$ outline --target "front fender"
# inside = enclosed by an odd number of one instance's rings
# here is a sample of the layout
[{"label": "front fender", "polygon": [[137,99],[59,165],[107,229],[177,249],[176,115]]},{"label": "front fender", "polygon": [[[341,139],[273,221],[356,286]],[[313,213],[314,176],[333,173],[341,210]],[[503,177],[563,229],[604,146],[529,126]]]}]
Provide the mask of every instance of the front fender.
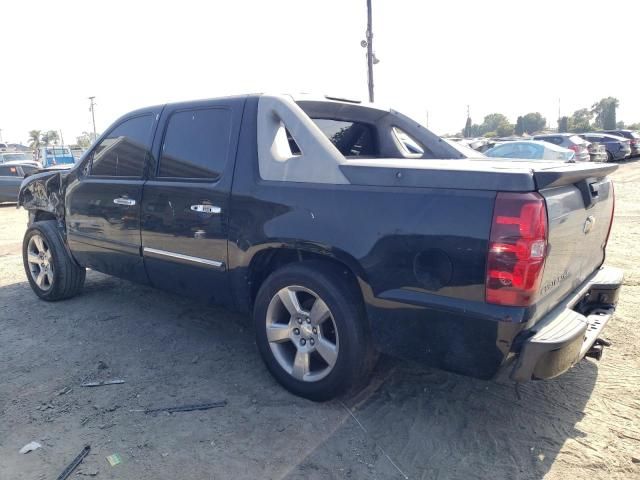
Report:
[{"label": "front fender", "polygon": [[25,178],[21,184],[18,196],[18,205],[28,210],[39,210],[49,212],[53,214],[61,222],[64,218],[64,198],[63,179],[66,174],[61,172],[43,172]]}]

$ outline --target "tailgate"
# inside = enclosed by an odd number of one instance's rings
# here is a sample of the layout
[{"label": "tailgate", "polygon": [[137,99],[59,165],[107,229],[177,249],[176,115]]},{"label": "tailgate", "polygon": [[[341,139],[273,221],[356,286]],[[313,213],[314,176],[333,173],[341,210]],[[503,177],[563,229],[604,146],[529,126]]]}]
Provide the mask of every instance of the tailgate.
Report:
[{"label": "tailgate", "polygon": [[[548,219],[548,251],[541,283],[539,300],[535,315],[538,318],[555,306],[565,297],[580,286],[590,275],[603,264],[605,256],[605,246],[613,213],[614,197],[612,181],[606,176],[612,169],[607,165],[583,168],[582,179],[576,170],[568,169],[561,173],[550,183],[538,191],[546,200]],[[546,178],[543,173],[540,178]]]}]

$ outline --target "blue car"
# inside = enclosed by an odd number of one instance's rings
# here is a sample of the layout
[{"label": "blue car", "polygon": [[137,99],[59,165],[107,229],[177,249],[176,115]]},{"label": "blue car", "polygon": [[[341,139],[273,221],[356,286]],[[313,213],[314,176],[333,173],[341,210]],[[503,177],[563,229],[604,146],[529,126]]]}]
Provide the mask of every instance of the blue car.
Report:
[{"label": "blue car", "polygon": [[582,138],[593,143],[599,143],[605,146],[607,153],[608,161],[623,160],[631,156],[632,151],[631,147],[630,140],[626,138],[598,132],[599,133],[587,133],[578,135]]}]

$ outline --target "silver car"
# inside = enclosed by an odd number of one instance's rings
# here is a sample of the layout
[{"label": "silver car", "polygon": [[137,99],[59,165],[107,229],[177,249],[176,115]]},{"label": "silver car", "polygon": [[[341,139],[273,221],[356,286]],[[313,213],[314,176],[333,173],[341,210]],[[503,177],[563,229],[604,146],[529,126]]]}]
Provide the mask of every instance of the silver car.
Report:
[{"label": "silver car", "polygon": [[538,140],[548,142],[571,150],[575,152],[575,160],[581,162],[586,162],[590,161],[589,146],[589,142],[588,142],[577,135],[569,133],[558,133],[554,134],[535,135],[532,140]]}]

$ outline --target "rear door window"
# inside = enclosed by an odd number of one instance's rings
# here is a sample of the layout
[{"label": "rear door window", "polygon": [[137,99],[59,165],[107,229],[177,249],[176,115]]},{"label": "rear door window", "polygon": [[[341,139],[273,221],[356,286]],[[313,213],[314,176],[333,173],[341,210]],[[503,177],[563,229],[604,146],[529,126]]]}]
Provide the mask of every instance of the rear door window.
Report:
[{"label": "rear door window", "polygon": [[314,122],[340,152],[344,157],[350,157],[369,156],[373,157],[378,156],[379,151],[374,127],[368,123],[337,120],[333,119],[313,118]]},{"label": "rear door window", "polygon": [[178,178],[209,179],[215,180],[221,176],[228,159],[232,121],[231,111],[225,108],[211,108],[180,111],[173,113],[169,118],[163,142],[158,174],[159,177]]},{"label": "rear door window", "polygon": [[151,114],[129,118],[118,125],[97,145],[92,154],[91,175],[97,176],[141,178],[144,173],[145,164],[149,154],[154,118]]}]

